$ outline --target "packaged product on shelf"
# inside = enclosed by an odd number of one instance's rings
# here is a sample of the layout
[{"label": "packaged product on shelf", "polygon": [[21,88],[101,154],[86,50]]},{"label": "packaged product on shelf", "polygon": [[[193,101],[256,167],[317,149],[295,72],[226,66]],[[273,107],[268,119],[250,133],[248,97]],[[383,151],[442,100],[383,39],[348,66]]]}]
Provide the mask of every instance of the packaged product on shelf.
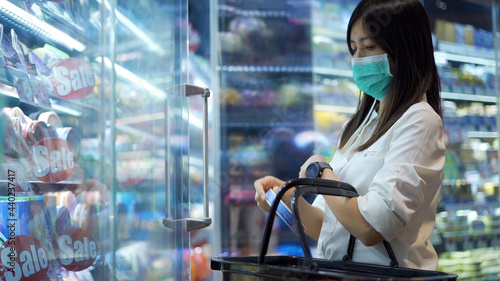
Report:
[{"label": "packaged product on shelf", "polygon": [[39,48],[32,49],[31,51],[34,55],[33,60],[36,65],[37,60],[35,59],[37,58],[41,61],[37,63],[45,66],[42,70],[44,73],[48,68],[49,72],[47,75],[50,75],[50,72],[53,66],[59,61],[67,57],[59,57],[55,52],[48,48],[43,47],[39,47]]},{"label": "packaged product on shelf", "polygon": [[50,241],[54,241],[57,237],[58,234],[57,227],[58,209],[56,205],[52,206],[45,206],[44,208],[44,212],[46,223],[46,236]]},{"label": "packaged product on shelf", "polygon": [[11,80],[17,91],[18,96],[20,101],[31,105],[36,106],[36,104],[29,77],[26,73],[16,70],[11,70]]},{"label": "packaged product on shelf", "polygon": [[40,114],[37,119],[44,122],[50,127],[57,128],[61,128],[62,126],[62,122],[59,116],[56,112],[52,111],[48,111]]},{"label": "packaged product on shelf", "polygon": [[[47,207],[47,205],[43,205],[43,215],[45,227],[44,228],[44,235],[46,239],[46,241],[50,242],[54,241],[57,237],[56,227],[57,211],[57,207],[55,206]],[[44,199],[47,198],[41,194],[44,198]]]},{"label": "packaged product on shelf", "polygon": [[300,92],[301,89],[300,89],[298,85],[291,83],[280,85],[278,98],[276,103],[280,106],[292,106],[298,104],[302,101],[302,96]]},{"label": "packaged product on shelf", "polygon": [[22,131],[21,127],[22,121],[22,117],[13,117],[11,120],[13,127],[15,131],[15,138],[12,139],[16,146],[17,157],[14,157],[20,159],[25,159],[29,156],[30,152],[30,149],[22,136]]},{"label": "packaged product on shelf", "polygon": [[47,18],[47,22],[53,26],[59,29],[67,32],[79,30],[77,31],[85,32],[81,25],[77,24],[76,21],[75,15],[72,10],[76,7],[83,5],[89,9],[95,5],[91,5],[90,1],[85,1],[81,5],[79,1],[49,0],[51,1],[38,1],[38,3],[44,11],[47,11],[52,17]]},{"label": "packaged product on shelf", "polygon": [[79,155],[80,151],[80,137],[78,132],[74,128],[70,127],[60,127],[56,129],[56,132],[58,137],[63,139],[70,143],[76,154],[77,155]]},{"label": "packaged product on shelf", "polygon": [[47,109],[52,109],[51,101],[50,101],[48,88],[44,82],[38,77],[33,77],[30,79],[30,83],[34,98],[35,101],[38,106]]},{"label": "packaged product on shelf", "polygon": [[97,204],[89,204],[87,209],[86,220],[82,223],[82,228],[91,234],[95,237],[98,236],[99,224],[98,209],[96,205]]},{"label": "packaged product on shelf", "polygon": [[10,117],[12,118],[16,117],[20,117],[22,122],[25,122],[29,120],[29,119],[19,107],[14,107],[10,108],[6,107],[7,108],[3,108],[1,111],[6,114]]},{"label": "packaged product on shelf", "polygon": [[28,58],[31,63],[35,65],[38,72],[38,75],[43,76],[49,76],[51,72],[51,71],[43,61],[31,50],[28,53]]},{"label": "packaged product on shelf", "polygon": [[481,29],[475,29],[474,34],[474,43],[477,47],[490,49],[493,48],[493,35],[491,32]]},{"label": "packaged product on shelf", "polygon": [[243,48],[243,44],[241,35],[238,34],[233,32],[219,32],[219,39],[221,50],[221,51],[228,52],[240,52]]},{"label": "packaged product on shelf", "polygon": [[10,118],[6,113],[2,112],[0,114],[0,118],[2,123],[3,133],[2,131],[3,141],[3,145],[2,147],[4,156],[5,155],[14,158],[18,158],[18,149],[16,139],[16,133],[12,122]]},{"label": "packaged product on shelf", "polygon": [[0,225],[2,234],[9,239],[16,236],[21,235],[30,235],[30,217],[29,200],[25,197],[15,197],[15,200],[9,200],[9,198],[12,199],[12,197],[2,196],[0,199]]},{"label": "packaged product on shelf", "polygon": [[8,240],[0,230],[0,244],[2,245]]},{"label": "packaged product on shelf", "polygon": [[1,45],[4,53],[6,57],[7,66],[11,67],[15,67],[17,68],[21,64],[21,60],[12,45],[9,39],[4,35],[2,38]]},{"label": "packaged product on shelf", "polygon": [[3,39],[4,35],[3,30],[3,26],[0,22],[0,82],[5,83],[9,83],[8,76],[6,68],[7,64],[8,64],[6,60],[7,55],[2,46]]},{"label": "packaged product on shelf", "polygon": [[445,26],[444,41],[453,42],[457,41],[456,40],[455,34],[456,36],[455,29],[455,23],[451,22],[445,22]]},{"label": "packaged product on shelf", "polygon": [[470,45],[474,45],[474,26],[470,25],[465,25],[464,30],[464,34],[465,44]]},{"label": "packaged product on shelf", "polygon": [[59,235],[66,229],[72,226],[71,217],[69,210],[64,206],[57,206],[56,209],[57,214],[56,217],[56,224],[55,222],[56,231],[57,235]]},{"label": "packaged product on shelf", "polygon": [[12,46],[14,50],[19,58],[21,64],[25,66],[27,66],[27,60],[20,42],[19,41],[16,33],[14,29],[11,29],[11,40]]},{"label": "packaged product on shelf", "polygon": [[88,206],[86,203],[80,202],[82,203],[77,203],[73,213],[72,214],[71,219],[72,217],[72,225],[78,226],[79,227],[83,227],[84,222],[88,219],[87,218],[88,212],[87,213]]},{"label": "packaged product on shelf", "polygon": [[44,21],[44,16],[40,6],[35,3],[34,4],[34,0],[24,0],[26,10],[37,18],[43,21]]},{"label": "packaged product on shelf", "polygon": [[454,24],[455,30],[455,41],[456,43],[465,44],[465,25],[457,23]]},{"label": "packaged product on shelf", "polygon": [[49,208],[57,206],[57,194],[54,192],[46,192],[42,195],[44,196],[44,201],[45,207]]},{"label": "packaged product on shelf", "polygon": [[42,242],[49,238],[45,236],[45,219],[43,210],[44,206],[43,200],[43,196],[35,196],[33,197],[28,197],[29,210],[30,214],[30,219],[29,223],[30,231],[30,235]]},{"label": "packaged product on shelf", "polygon": [[[0,43],[3,42],[4,32],[4,27],[0,22]],[[6,54],[3,47],[1,45],[0,48],[0,54],[1,56],[5,56]]]},{"label": "packaged product on shelf", "polygon": [[27,167],[26,162],[21,159],[13,159],[5,158],[1,166],[5,176],[9,184],[5,183],[5,188],[2,195],[6,195],[7,191],[12,190],[6,188],[14,188],[15,196],[19,196],[24,197],[33,195],[32,187],[28,180],[29,176],[29,170]]},{"label": "packaged product on shelf", "polygon": [[46,138],[50,138],[49,129],[45,122],[41,121],[27,121],[29,122],[22,123],[21,126],[22,134],[23,138],[26,142],[26,144],[30,147],[34,146],[36,143]]},{"label": "packaged product on shelf", "polygon": [[70,213],[73,212],[76,206],[77,202],[75,195],[70,191],[64,190],[66,191],[60,191],[56,193],[57,199],[57,206],[62,206],[66,207],[69,211]]},{"label": "packaged product on shelf", "polygon": [[[0,83],[2,83],[6,85],[10,84],[9,78],[9,75],[7,71],[7,64],[4,56],[0,54]],[[1,51],[1,47],[0,49]]]}]

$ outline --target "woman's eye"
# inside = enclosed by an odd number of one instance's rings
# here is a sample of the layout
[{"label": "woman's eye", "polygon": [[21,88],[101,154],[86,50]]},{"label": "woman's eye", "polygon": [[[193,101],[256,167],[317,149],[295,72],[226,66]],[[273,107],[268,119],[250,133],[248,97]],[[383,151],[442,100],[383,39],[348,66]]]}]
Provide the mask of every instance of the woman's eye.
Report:
[{"label": "woman's eye", "polygon": [[368,50],[373,50],[377,47],[375,46],[366,46],[365,48]]}]

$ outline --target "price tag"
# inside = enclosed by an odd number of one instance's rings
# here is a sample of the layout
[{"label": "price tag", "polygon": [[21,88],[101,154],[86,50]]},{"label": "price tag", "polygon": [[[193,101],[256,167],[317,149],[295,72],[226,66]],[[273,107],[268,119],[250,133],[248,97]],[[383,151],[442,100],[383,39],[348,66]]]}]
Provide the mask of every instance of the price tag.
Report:
[{"label": "price tag", "polygon": [[61,232],[57,240],[57,256],[61,265],[65,268],[71,271],[81,271],[91,266],[96,260],[98,252],[97,243],[94,237],[86,231],[80,228],[74,227],[70,227]]},{"label": "price tag", "polygon": [[62,98],[68,100],[77,100],[85,98],[88,95],[93,92],[95,84],[95,77],[93,72],[90,67],[77,58],[69,58],[61,61],[54,65],[51,74],[51,84],[55,93]]},{"label": "price tag", "polygon": [[31,162],[33,174],[35,177],[44,182],[53,183],[62,181],[70,177],[74,172],[76,164],[76,157],[75,152],[69,143],[61,138],[53,137],[49,137],[41,140],[34,145],[32,149],[32,153]]},{"label": "price tag", "polygon": [[1,280],[39,281],[40,280],[48,280],[47,274],[49,266],[49,263],[47,251],[43,248],[39,240],[33,237],[26,235],[20,235],[12,239],[10,239],[3,244],[4,248],[1,249],[1,260],[3,267],[0,273]]}]

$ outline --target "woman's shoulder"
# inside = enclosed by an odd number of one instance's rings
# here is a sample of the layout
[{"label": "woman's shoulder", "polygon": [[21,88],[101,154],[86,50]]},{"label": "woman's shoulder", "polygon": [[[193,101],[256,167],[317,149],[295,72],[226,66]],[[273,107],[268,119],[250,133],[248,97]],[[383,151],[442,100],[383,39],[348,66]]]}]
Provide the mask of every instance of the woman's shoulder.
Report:
[{"label": "woman's shoulder", "polygon": [[424,101],[421,101],[409,107],[407,111],[403,114],[402,119],[410,119],[416,121],[420,120],[430,122],[434,121],[437,122],[437,121],[441,122],[441,118],[435,111],[428,102]]},{"label": "woman's shoulder", "polygon": [[426,101],[422,101],[409,107],[408,109],[395,124],[394,129],[400,128],[404,129],[408,126],[413,126],[425,128],[429,129],[433,128],[437,130],[441,130],[443,125],[442,123],[442,119]]}]

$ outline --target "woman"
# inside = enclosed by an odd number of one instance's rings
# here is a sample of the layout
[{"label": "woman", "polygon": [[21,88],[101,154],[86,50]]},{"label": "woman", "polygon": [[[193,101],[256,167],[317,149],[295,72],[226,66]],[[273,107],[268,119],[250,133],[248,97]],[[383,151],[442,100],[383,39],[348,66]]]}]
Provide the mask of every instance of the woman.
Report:
[{"label": "woman", "polygon": [[[328,167],[323,157],[318,155],[311,156],[301,167],[299,177],[306,177],[306,170],[321,172],[308,176],[347,182],[357,189],[360,196],[356,198],[329,196],[318,196],[312,205],[301,199],[299,209],[307,235],[318,240],[318,254],[320,258],[341,260],[345,254],[350,233],[356,238],[352,261],[388,265],[389,259],[383,241],[390,243],[400,266],[421,269],[435,270],[437,266],[437,255],[429,239],[434,228],[435,215],[441,187],[441,175],[445,160],[445,152],[439,91],[439,79],[434,59],[429,20],[424,9],[418,0],[363,0],[355,9],[348,25],[347,40],[352,59],[354,81],[363,92],[356,112],[343,128],[338,149]],[[255,181],[256,201],[263,210],[270,210],[265,200],[265,192],[270,189],[278,190],[285,182],[270,175]],[[291,191],[283,199],[289,206]]]}]

